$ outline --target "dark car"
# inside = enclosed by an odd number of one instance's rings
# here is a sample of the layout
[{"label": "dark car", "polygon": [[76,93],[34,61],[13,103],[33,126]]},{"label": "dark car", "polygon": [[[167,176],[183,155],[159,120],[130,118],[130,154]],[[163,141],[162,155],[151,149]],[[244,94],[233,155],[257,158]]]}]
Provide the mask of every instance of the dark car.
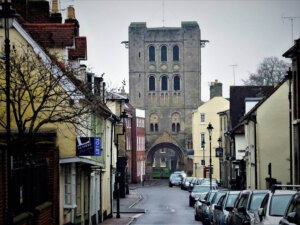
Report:
[{"label": "dark car", "polygon": [[204,201],[200,201],[202,202],[202,206],[201,211],[200,218],[204,225],[208,223],[209,219],[209,206],[211,203],[213,198],[217,192],[217,190],[212,190],[212,192],[211,190],[207,196]]},{"label": "dark car", "polygon": [[229,191],[227,190],[218,190],[216,194],[214,196],[208,208],[208,220],[206,221],[204,221],[204,223],[211,224],[213,221],[213,216],[215,208],[215,207],[219,201],[220,199],[225,197],[227,192]]},{"label": "dark car", "polygon": [[240,192],[241,191],[228,191],[224,197],[220,198],[220,199],[216,206],[215,204],[214,210],[212,223],[215,225],[226,225],[226,220],[229,213],[226,209],[226,207],[230,207],[233,209],[234,204]]},{"label": "dark car", "polygon": [[237,200],[236,201],[233,210],[231,209],[233,208],[227,208],[228,212],[232,210],[232,214],[227,218],[227,224],[238,225],[250,225],[252,220],[254,220],[254,212],[258,211],[261,205],[263,200],[265,197],[270,191],[266,190],[245,190],[240,193]]},{"label": "dark car", "polygon": [[[192,190],[189,197],[189,205],[190,207],[194,206],[195,202],[195,199],[200,197],[200,194],[206,192],[210,191],[210,186],[204,185],[195,185]],[[215,185],[213,188],[214,189],[216,189]]]},{"label": "dark car", "polygon": [[200,198],[195,198],[195,202],[196,200],[194,207],[194,216],[196,221],[200,221],[201,219],[201,217],[202,203],[203,205],[202,200],[203,202],[208,194],[208,192],[203,192],[205,193],[201,193],[199,197]]},{"label": "dark car", "polygon": [[196,177],[187,177],[185,178],[184,178],[181,184],[181,189],[183,190],[187,190],[190,185],[190,182]]},{"label": "dark car", "polygon": [[280,220],[279,224],[282,225],[299,225],[300,223],[300,193],[299,192],[295,194],[294,194],[290,202],[289,203],[286,211],[283,218]]},{"label": "dark car", "polygon": [[187,190],[191,191],[195,185],[201,184],[200,183],[198,179],[199,178],[194,177],[190,182],[189,187],[188,185]]}]

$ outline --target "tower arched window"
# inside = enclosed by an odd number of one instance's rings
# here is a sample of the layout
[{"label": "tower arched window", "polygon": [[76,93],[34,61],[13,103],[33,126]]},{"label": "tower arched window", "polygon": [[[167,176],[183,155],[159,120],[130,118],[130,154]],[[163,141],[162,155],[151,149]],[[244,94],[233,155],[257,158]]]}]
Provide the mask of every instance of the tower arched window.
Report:
[{"label": "tower arched window", "polygon": [[162,46],[161,49],[161,61],[167,61],[167,47],[166,46]]},{"label": "tower arched window", "polygon": [[161,79],[161,90],[164,91],[168,90],[168,80],[167,76],[163,76]]},{"label": "tower arched window", "polygon": [[174,79],[174,90],[176,91],[180,90],[180,77],[179,76],[175,76]]},{"label": "tower arched window", "polygon": [[179,61],[179,48],[176,44],[173,48],[173,61]]},{"label": "tower arched window", "polygon": [[180,119],[180,114],[176,112],[172,114],[171,123],[172,121],[172,132],[179,132],[181,130]]},{"label": "tower arched window", "polygon": [[150,121],[150,132],[158,132],[158,115],[156,113],[152,113],[150,116],[149,123]]},{"label": "tower arched window", "polygon": [[149,91],[155,91],[155,77],[154,76],[150,76],[149,79]]},{"label": "tower arched window", "polygon": [[155,61],[155,50],[154,46],[150,46],[149,49],[149,61]]}]

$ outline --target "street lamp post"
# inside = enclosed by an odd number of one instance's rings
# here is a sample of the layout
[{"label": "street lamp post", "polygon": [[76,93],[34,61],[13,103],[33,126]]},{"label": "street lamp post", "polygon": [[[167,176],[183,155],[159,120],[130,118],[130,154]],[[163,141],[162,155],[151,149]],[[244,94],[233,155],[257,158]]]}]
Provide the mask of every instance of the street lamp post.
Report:
[{"label": "street lamp post", "polygon": [[218,154],[219,158],[219,164],[220,170],[219,168],[220,174],[220,184],[222,184],[222,164],[223,158],[222,143],[222,138],[220,137],[218,138],[219,148],[219,156]]},{"label": "street lamp post", "polygon": [[212,165],[211,150],[211,138],[213,127],[211,123],[210,122],[207,128],[207,129],[209,133],[210,150],[209,163],[210,161],[209,168],[209,172],[210,186],[210,190],[212,190]]},{"label": "street lamp post", "polygon": [[7,194],[8,192],[8,213],[6,216],[6,220],[7,224],[12,224],[13,213],[12,209],[11,190],[11,158],[10,153],[11,155],[10,148],[11,130],[10,105],[10,47],[9,30],[12,26],[13,21],[15,17],[17,17],[15,10],[11,9],[11,3],[6,0],[0,4],[0,11],[1,25],[4,26],[5,34],[5,55],[6,77],[6,87],[5,91],[6,99],[6,130],[7,152],[6,156],[7,158],[7,169],[6,169],[8,177]]}]

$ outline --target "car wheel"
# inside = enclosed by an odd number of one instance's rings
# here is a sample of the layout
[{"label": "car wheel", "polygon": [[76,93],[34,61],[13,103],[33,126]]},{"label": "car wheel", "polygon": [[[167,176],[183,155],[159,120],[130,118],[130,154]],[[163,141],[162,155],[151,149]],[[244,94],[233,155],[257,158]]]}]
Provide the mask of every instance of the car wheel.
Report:
[{"label": "car wheel", "polygon": [[195,219],[196,221],[200,221],[200,220],[199,216],[195,215]]},{"label": "car wheel", "polygon": [[172,187],[173,186],[170,182],[169,185],[169,187]]},{"label": "car wheel", "polygon": [[192,207],[193,207],[193,203],[190,198],[189,202],[189,206]]}]

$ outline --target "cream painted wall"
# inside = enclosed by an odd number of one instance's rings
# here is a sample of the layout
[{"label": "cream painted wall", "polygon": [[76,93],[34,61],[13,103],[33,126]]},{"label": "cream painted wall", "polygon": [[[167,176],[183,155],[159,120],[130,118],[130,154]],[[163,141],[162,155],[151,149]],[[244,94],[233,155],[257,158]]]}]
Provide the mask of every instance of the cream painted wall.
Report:
[{"label": "cream painted wall", "polygon": [[272,163],[272,177],[285,184],[289,182],[289,119],[288,96],[288,82],[284,82],[257,110],[257,139],[258,161],[258,188],[263,189],[267,188],[265,178],[268,177],[268,163]]},{"label": "cream painted wall", "polygon": [[254,133],[254,129],[255,123],[252,121],[247,121],[249,122],[245,124],[245,133],[246,151],[247,153],[245,157],[246,165],[246,187],[249,189],[255,189],[255,146]]},{"label": "cream painted wall", "polygon": [[[212,159],[212,163],[214,170],[212,177],[217,179],[219,182],[219,159],[215,157],[215,149],[220,146],[217,141],[220,136],[220,119],[217,113],[229,109],[229,101],[222,97],[215,97],[202,105],[193,113],[192,118],[192,131],[194,154],[194,165],[198,162],[197,170],[195,170],[195,165],[194,168],[193,175],[199,177],[203,177],[203,169],[201,166],[201,161],[203,158],[203,151],[201,147],[201,133],[205,133],[205,147],[204,151],[205,155],[205,165],[208,166],[209,164],[209,134],[207,130],[207,127],[210,121],[214,129],[213,129],[212,133],[212,154],[211,152]],[[201,113],[205,113],[205,122],[203,123],[200,122],[200,117]]]}]

